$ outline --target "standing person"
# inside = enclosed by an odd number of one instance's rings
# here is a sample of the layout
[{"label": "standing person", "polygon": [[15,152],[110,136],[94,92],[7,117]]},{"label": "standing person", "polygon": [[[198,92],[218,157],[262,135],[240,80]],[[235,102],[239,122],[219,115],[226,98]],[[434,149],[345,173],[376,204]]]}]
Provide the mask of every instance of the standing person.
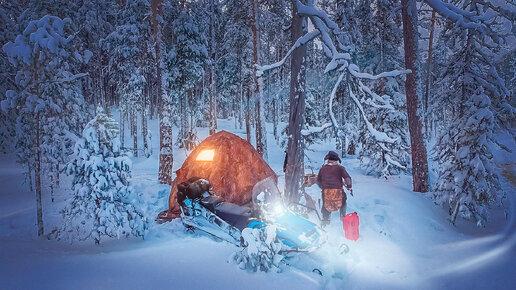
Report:
[{"label": "standing person", "polygon": [[323,217],[322,226],[328,225],[330,221],[330,216],[331,212],[339,210],[341,218],[346,215],[346,202],[347,198],[346,193],[342,190],[344,185],[350,192],[351,196],[353,196],[352,189],[352,181],[350,176],[342,165],[338,164],[341,160],[336,152],[330,150],[323,160],[328,160],[327,164],[324,164],[319,171],[317,178],[317,184],[322,190],[323,205],[321,211]]}]

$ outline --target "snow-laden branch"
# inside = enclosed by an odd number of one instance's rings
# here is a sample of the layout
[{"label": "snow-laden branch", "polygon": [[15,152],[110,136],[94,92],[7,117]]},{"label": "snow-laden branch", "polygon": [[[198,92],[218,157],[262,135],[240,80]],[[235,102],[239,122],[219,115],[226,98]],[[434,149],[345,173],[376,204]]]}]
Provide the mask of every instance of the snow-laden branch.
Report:
[{"label": "snow-laden branch", "polygon": [[397,139],[390,138],[385,132],[381,132],[375,129],[365,116],[365,113],[361,104],[352,91],[348,84],[350,95],[353,100],[359,109],[368,130],[371,134],[378,142],[393,143],[397,141]]},{"label": "snow-laden branch", "polygon": [[257,77],[261,77],[265,71],[267,71],[282,66],[295,49],[307,43],[312,40],[320,34],[319,30],[316,29],[310,32],[309,32],[298,39],[290,49],[284,57],[284,58],[277,62],[273,64],[260,66],[261,65],[257,65]]},{"label": "snow-laden branch", "polygon": [[[363,91],[370,95],[373,99],[369,104],[376,108],[380,108],[390,110],[394,110],[395,108],[381,97],[377,94],[373,92],[370,88],[366,86],[360,81],[359,82],[359,88]],[[379,102],[383,104],[380,104],[375,102]]]},{"label": "snow-laden branch", "polygon": [[318,126],[310,127],[307,129],[301,130],[301,134],[304,136],[307,136],[313,134],[322,132],[328,128],[334,125],[331,124],[333,123],[326,123],[321,126]]},{"label": "snow-laden branch", "polygon": [[[298,0],[297,0],[298,14],[309,17],[314,25],[320,32],[325,54],[332,59],[331,60],[326,67],[324,72],[326,73],[335,69],[340,65],[347,66],[350,59],[351,61],[351,55],[347,52],[339,52],[330,35],[328,30],[332,30],[335,35],[341,33],[339,27],[322,11],[316,9],[312,6],[304,5]],[[340,47],[344,47],[337,38],[336,40]]]},{"label": "snow-laden branch", "polygon": [[[349,85],[347,83],[349,90],[350,96],[357,106],[365,123],[368,130],[371,134],[378,142],[393,143],[397,141],[397,139],[390,138],[386,133],[376,130],[365,116],[365,113],[361,104],[354,94]],[[336,95],[337,90],[344,77],[346,73],[344,70],[340,75],[336,83],[331,92],[329,100],[329,113],[331,121],[336,131],[337,137],[339,137],[340,128],[339,127],[336,119],[334,114],[332,110],[333,106],[333,101]]]},{"label": "snow-laden branch", "polygon": [[458,25],[468,29],[475,29],[484,32],[486,27],[481,23],[469,20],[471,18],[475,16],[475,13],[463,11],[452,4],[443,2],[440,0],[424,0],[426,3],[444,17],[449,19],[453,21]]},{"label": "snow-laden branch", "polygon": [[386,161],[388,165],[386,166],[393,165],[401,169],[406,169],[406,166],[401,165],[398,161],[394,160],[388,152],[390,152],[390,151],[383,143],[379,143],[379,146],[383,149],[385,153],[384,152],[385,161]]},{"label": "snow-laden branch", "polygon": [[329,113],[331,122],[335,129],[336,137],[339,138],[339,135],[340,129],[334,114],[332,110],[333,106],[333,101],[336,95],[337,90],[346,72],[342,72],[339,76],[339,77],[334,86],[330,94],[329,103]]},{"label": "snow-laden branch", "polygon": [[[312,21],[312,22],[316,21],[318,22],[313,24],[320,30],[326,31],[330,28],[334,35],[338,35],[342,33],[340,29],[336,23],[328,17],[328,16],[324,11],[316,9],[314,5],[313,1],[309,1],[306,5],[302,3],[298,0],[296,0],[296,3],[298,14],[309,17]],[[337,53],[337,51],[330,37],[323,39],[323,42],[330,46],[335,48],[331,50]],[[336,40],[338,44],[339,48],[343,49],[344,48],[348,48],[341,44],[338,38]],[[321,28],[324,26],[326,29]]]},{"label": "snow-laden branch", "polygon": [[[349,47],[342,45],[337,36],[343,33],[335,22],[332,21],[324,11],[316,9],[313,1],[309,0],[307,4],[304,4],[297,0],[296,1],[297,14],[308,17],[315,26],[314,30],[299,38],[290,49],[282,60],[271,65],[257,66],[257,76],[259,77],[266,71],[282,66],[295,49],[320,36],[322,47],[324,52],[331,60],[327,65],[325,69],[325,73],[330,71],[337,70],[340,74],[338,79],[334,86],[330,95],[329,106],[329,112],[331,123],[335,129],[336,138],[341,138],[341,131],[332,110],[333,104],[337,90],[344,77],[348,72],[356,79],[364,79],[375,80],[387,77],[394,77],[410,73],[410,70],[395,70],[374,75],[366,73],[360,72],[359,67],[351,62],[351,56],[349,52]],[[367,119],[361,104],[352,91],[350,85],[346,84],[349,88],[351,97],[359,109],[368,129],[371,134],[378,142],[393,143],[397,140],[389,137],[386,133],[376,130]],[[375,98],[370,89],[369,93]],[[382,98],[378,96],[379,102]]]},{"label": "snow-laden branch", "polygon": [[349,64],[348,69],[351,74],[352,75],[357,78],[373,80],[377,80],[381,78],[392,77],[401,76],[399,75],[408,74],[412,72],[412,71],[408,69],[404,70],[394,70],[386,72],[383,72],[377,75],[373,75],[368,73],[360,72],[358,66],[354,64]]}]

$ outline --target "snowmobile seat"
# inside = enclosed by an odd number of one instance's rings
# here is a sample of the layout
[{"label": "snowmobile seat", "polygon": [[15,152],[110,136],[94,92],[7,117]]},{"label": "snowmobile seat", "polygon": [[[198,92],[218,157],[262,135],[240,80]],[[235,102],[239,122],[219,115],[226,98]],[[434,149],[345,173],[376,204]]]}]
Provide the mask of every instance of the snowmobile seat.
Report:
[{"label": "snowmobile seat", "polygon": [[215,213],[215,207],[219,204],[225,201],[224,200],[222,197],[214,195],[209,195],[209,196],[202,198],[201,203],[202,205],[212,212]]},{"label": "snowmobile seat", "polygon": [[238,205],[227,202],[221,202],[215,206],[215,214],[233,226],[241,230],[247,227],[252,212],[250,208],[242,206],[238,206]]},{"label": "snowmobile seat", "polygon": [[241,230],[247,226],[252,212],[251,208],[245,206],[241,206],[231,203],[225,202],[223,198],[215,195],[205,196],[201,201],[201,204],[206,208],[231,225]]}]

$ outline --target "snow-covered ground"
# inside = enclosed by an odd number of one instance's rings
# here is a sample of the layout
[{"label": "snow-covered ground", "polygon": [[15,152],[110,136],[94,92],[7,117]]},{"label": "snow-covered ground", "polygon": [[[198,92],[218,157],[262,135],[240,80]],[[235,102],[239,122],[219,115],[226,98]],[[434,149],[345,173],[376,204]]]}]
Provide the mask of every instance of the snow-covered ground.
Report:
[{"label": "snow-covered ground", "polygon": [[[348,197],[348,212],[356,211],[360,217],[360,238],[357,242],[346,241],[337,213],[333,213],[332,222],[327,228],[329,240],[325,246],[310,256],[302,255],[292,258],[281,273],[252,273],[241,270],[228,259],[237,247],[197,233],[187,233],[179,221],[159,225],[153,223],[145,239],[102,240],[100,246],[95,246],[93,241],[72,243],[37,238],[35,199],[20,174],[22,170],[11,155],[1,155],[0,161],[0,289],[148,289],[159,288],[184,289],[516,289],[516,253],[515,186],[503,181],[507,195],[508,219],[503,210],[495,210],[490,224],[485,228],[477,228],[472,224],[460,220],[456,227],[449,224],[447,212],[434,205],[428,194],[411,193],[411,177],[403,176],[384,180],[366,176],[360,171],[357,159],[344,159],[343,164],[353,178],[355,197]],[[158,143],[155,137],[153,143],[153,155],[149,158],[134,158],[133,185],[143,193],[147,203],[146,214],[150,220],[167,207],[169,187],[157,183]],[[52,203],[48,194],[44,194],[44,210],[45,232],[49,233],[60,222],[64,199],[70,194],[70,180],[64,176],[61,188],[56,194],[56,201]],[[280,177],[280,189],[283,183],[282,169],[284,153],[269,133],[268,143],[269,163]],[[321,166],[324,153],[335,148],[332,142],[313,146],[307,154],[316,170]],[[496,162],[503,163],[505,177],[516,176],[514,154],[500,157]],[[219,128],[233,132],[245,138],[244,130],[234,130],[233,120],[219,120]],[[182,150],[175,150],[174,169],[179,168],[188,154]],[[315,186],[306,190],[316,201],[319,197],[320,190]],[[346,254],[339,254],[339,245],[345,241],[351,250]],[[151,121],[149,125],[153,136],[158,136],[157,121]],[[206,128],[198,128],[201,141],[207,136]],[[322,270],[323,277],[311,271],[315,266]],[[514,140],[504,137],[505,142],[514,147]]]}]

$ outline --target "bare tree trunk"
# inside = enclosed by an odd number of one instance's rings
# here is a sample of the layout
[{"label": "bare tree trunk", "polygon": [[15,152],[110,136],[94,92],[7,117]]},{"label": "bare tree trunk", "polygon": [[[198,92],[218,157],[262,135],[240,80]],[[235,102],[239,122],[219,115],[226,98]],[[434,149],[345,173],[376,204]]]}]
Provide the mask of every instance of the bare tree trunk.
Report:
[{"label": "bare tree trunk", "polygon": [[209,101],[210,105],[209,122],[209,134],[211,135],[215,133],[217,126],[217,92],[216,81],[217,77],[216,72],[216,54],[215,31],[215,7],[214,0],[210,0],[210,27],[211,49],[210,77],[210,97]]},{"label": "bare tree trunk", "polygon": [[28,162],[27,165],[28,174],[29,182],[30,191],[33,191],[34,187],[33,186],[32,169],[31,165],[30,167],[30,162]]},{"label": "bare tree trunk", "polygon": [[[304,168],[304,141],[301,132],[302,126],[304,122],[305,100],[305,87],[306,69],[305,65],[307,46],[303,45],[294,50],[291,57],[290,103],[288,132],[287,159],[287,163],[285,175],[285,191],[286,197],[289,202],[298,202],[300,197],[304,190],[303,186]],[[291,29],[292,45],[300,37],[304,34],[303,17],[296,13],[297,9],[296,1],[293,0],[292,23]]]},{"label": "bare tree trunk", "polygon": [[56,179],[55,183],[56,187],[59,187],[60,183],[60,168],[59,164],[60,163],[56,164]]},{"label": "bare tree trunk", "polygon": [[273,101],[272,99],[273,119],[273,135],[276,142],[278,139],[278,122],[277,109],[278,105],[277,103],[278,101],[276,97],[274,97]]},{"label": "bare tree trunk", "polygon": [[252,14],[253,12],[252,21],[253,43],[253,60],[255,65],[253,66],[255,89],[255,96],[257,99],[255,110],[255,120],[256,148],[259,154],[267,161],[267,144],[265,124],[265,120],[263,120],[263,79],[257,76],[257,70],[256,65],[261,65],[261,47],[259,21],[258,0],[253,0],[252,7]]},{"label": "bare tree trunk", "polygon": [[159,131],[160,142],[159,161],[159,169],[158,178],[160,183],[165,184],[172,184],[173,166],[173,145],[172,122],[172,104],[170,98],[163,90],[162,69],[161,36],[161,26],[158,19],[162,14],[162,0],[151,0],[152,20],[152,28],[154,36],[154,43],[156,59],[157,101],[158,99]]},{"label": "bare tree trunk", "polygon": [[428,58],[427,60],[426,73],[425,90],[423,102],[424,108],[424,120],[425,132],[426,136],[430,135],[429,129],[428,118],[429,110],[428,108],[429,92],[431,76],[431,68],[433,49],[434,30],[435,28],[436,13],[435,10],[432,10],[431,23],[429,30]]},{"label": "bare tree trunk", "polygon": [[402,8],[403,33],[405,57],[405,67],[413,72],[406,76],[405,88],[407,107],[407,113],[410,137],[411,145],[412,165],[413,185],[413,192],[428,192],[428,175],[427,154],[422,132],[422,124],[417,114],[418,96],[418,77],[417,56],[417,46],[418,42],[417,35],[417,13],[415,0],[401,0]]},{"label": "bare tree trunk", "polygon": [[41,161],[40,138],[40,116],[38,112],[36,115],[36,134],[35,143],[36,155],[35,178],[36,199],[37,205],[37,216],[38,232],[38,236],[43,236],[44,232],[44,227],[42,213],[42,202],[41,169]]},{"label": "bare tree trunk", "polygon": [[50,172],[50,191],[51,201],[53,204],[54,200],[54,172]]},{"label": "bare tree trunk", "polygon": [[137,125],[137,116],[136,109],[132,109],[130,115],[131,133],[133,137],[133,151],[134,157],[138,157],[138,144]]},{"label": "bare tree trunk", "polygon": [[125,148],[125,111],[122,104],[120,106],[120,137],[121,147],[124,148]]},{"label": "bare tree trunk", "polygon": [[94,239],[96,245],[98,245],[100,244],[100,240],[101,232],[100,232],[98,227],[100,226],[100,217],[98,214],[98,212],[100,208],[100,199],[97,197],[95,200],[97,211],[95,211],[95,215],[96,225],[97,235]]},{"label": "bare tree trunk", "polygon": [[452,224],[455,225],[456,218],[458,214],[460,206],[462,202],[462,197],[460,197],[460,199],[456,201],[453,212],[452,211],[451,220]]},{"label": "bare tree trunk", "polygon": [[251,130],[250,111],[250,89],[248,86],[247,90],[246,99],[246,106],[245,119],[246,133],[246,137],[248,142],[251,143]]},{"label": "bare tree trunk", "polygon": [[150,152],[148,146],[149,146],[147,138],[148,134],[147,121],[148,116],[147,113],[147,104],[149,87],[147,86],[144,93],[141,116],[142,120],[141,121],[143,141],[144,156],[149,158],[148,153]]},{"label": "bare tree trunk", "polygon": [[242,129],[243,125],[243,85],[241,81],[240,82],[240,91],[238,113],[238,117],[239,129]]}]

